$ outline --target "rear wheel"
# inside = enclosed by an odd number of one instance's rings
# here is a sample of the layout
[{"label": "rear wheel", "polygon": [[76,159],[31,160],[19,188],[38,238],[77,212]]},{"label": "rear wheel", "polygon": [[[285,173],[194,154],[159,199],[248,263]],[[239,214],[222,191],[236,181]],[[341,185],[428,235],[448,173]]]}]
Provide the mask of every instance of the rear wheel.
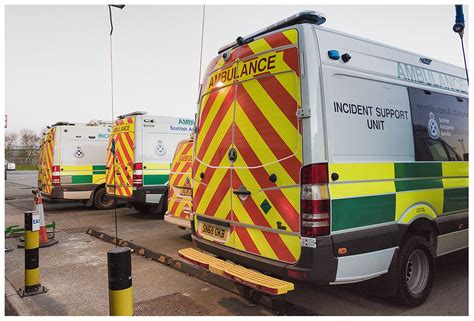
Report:
[{"label": "rear wheel", "polygon": [[424,237],[416,235],[408,235],[401,245],[397,262],[397,297],[400,303],[410,307],[420,306],[426,300],[430,293],[433,285],[434,263],[434,259],[429,248],[429,243]]},{"label": "rear wheel", "polygon": [[93,203],[95,208],[101,210],[105,210],[110,209],[114,207],[116,203],[114,198],[107,195],[106,196],[106,192],[105,187],[101,187],[95,191],[93,199]]}]

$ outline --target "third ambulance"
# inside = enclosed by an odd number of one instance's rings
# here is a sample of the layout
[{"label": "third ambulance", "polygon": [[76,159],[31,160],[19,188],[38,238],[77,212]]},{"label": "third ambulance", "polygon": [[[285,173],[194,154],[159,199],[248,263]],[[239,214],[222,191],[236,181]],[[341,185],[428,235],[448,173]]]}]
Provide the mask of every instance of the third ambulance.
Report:
[{"label": "third ambulance", "polygon": [[190,219],[192,200],[192,184],[191,175],[193,155],[192,156],[193,139],[191,138],[182,141],[178,143],[172,162],[169,182],[168,201],[168,210],[163,220],[176,225],[181,228],[191,228]]},{"label": "third ambulance", "polygon": [[111,123],[93,120],[88,123],[80,123],[58,122],[51,126],[41,141],[38,163],[38,185],[43,195],[51,199],[58,199],[78,200],[102,210],[112,208],[115,200],[105,195],[105,164],[107,144],[111,128]]},{"label": "third ambulance", "polygon": [[[468,247],[468,85],[462,68],[417,54],[322,27],[325,17],[316,12],[302,12],[223,47],[210,63],[201,86],[194,151],[192,219],[193,239],[199,248],[249,269],[245,273],[231,265],[218,268],[221,273],[239,282],[273,294],[291,290],[292,286],[281,287],[264,276],[253,277],[250,268],[275,277],[326,284],[339,284],[363,281],[385,275],[392,275],[394,292],[401,303],[411,306],[421,305],[428,296],[433,285],[434,258]],[[179,253],[193,262],[205,262],[207,258],[190,250]]]}]

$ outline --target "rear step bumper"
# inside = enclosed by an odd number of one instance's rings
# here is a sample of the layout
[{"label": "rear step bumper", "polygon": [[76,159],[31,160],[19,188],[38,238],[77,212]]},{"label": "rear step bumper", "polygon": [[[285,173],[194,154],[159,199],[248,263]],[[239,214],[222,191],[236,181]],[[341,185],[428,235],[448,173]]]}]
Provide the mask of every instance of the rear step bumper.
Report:
[{"label": "rear step bumper", "polygon": [[[89,184],[69,185],[64,184],[59,186],[53,186],[51,195],[41,190],[41,194],[46,197],[52,199],[78,199],[82,200],[89,199],[91,193],[98,185],[93,184]],[[90,193],[85,196],[83,194],[86,192]]]},{"label": "rear step bumper", "polygon": [[[116,196],[118,199],[129,202],[129,203],[158,204],[161,200],[166,195],[168,187],[164,185],[162,186],[148,186],[135,188],[132,193],[132,196],[128,197],[120,196]],[[112,194],[106,194],[109,196],[115,196]],[[109,187],[113,188],[113,185],[109,185]]]},{"label": "rear step bumper", "polygon": [[298,280],[320,284],[328,284],[335,281],[336,277],[338,261],[333,252],[333,244],[330,236],[321,237],[317,238],[318,248],[302,247],[299,261],[294,265],[276,261],[240,251],[218,244],[208,241],[193,234],[192,238],[197,247],[200,249],[213,254],[221,258],[229,260],[250,268],[270,274],[276,277],[289,279],[288,271],[297,271],[300,276],[303,275],[306,277],[298,277]]},{"label": "rear step bumper", "polygon": [[164,217],[164,221],[168,222],[169,223],[174,224],[181,227],[191,229],[191,223],[189,219],[186,219],[174,216],[171,214],[167,213]]},{"label": "rear step bumper", "polygon": [[206,269],[211,273],[223,276],[235,282],[271,295],[281,295],[293,290],[294,290],[294,286],[292,283],[278,279],[233,263],[228,261],[224,261],[220,259],[192,248],[186,248],[178,251],[179,256],[192,263]]}]

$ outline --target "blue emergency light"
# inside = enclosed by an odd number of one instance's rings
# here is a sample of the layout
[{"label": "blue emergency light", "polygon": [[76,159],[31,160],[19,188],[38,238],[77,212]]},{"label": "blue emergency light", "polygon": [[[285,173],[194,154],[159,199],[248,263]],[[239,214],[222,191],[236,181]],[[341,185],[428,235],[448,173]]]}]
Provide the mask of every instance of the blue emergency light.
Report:
[{"label": "blue emergency light", "polygon": [[329,50],[328,53],[329,58],[334,60],[338,60],[340,59],[340,55],[338,51],[336,50]]}]

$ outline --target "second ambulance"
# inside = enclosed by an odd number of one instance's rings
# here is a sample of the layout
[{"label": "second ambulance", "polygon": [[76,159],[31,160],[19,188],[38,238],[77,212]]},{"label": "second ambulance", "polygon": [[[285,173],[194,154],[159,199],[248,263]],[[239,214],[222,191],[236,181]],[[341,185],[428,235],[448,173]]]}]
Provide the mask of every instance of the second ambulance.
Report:
[{"label": "second ambulance", "polygon": [[172,157],[178,142],[188,137],[193,130],[194,120],[184,118],[149,115],[145,112],[134,112],[118,117],[114,124],[112,134],[109,142],[106,167],[106,173],[107,195],[126,201],[128,205],[133,207],[140,212],[149,213],[162,216],[167,207],[168,184]]}]

